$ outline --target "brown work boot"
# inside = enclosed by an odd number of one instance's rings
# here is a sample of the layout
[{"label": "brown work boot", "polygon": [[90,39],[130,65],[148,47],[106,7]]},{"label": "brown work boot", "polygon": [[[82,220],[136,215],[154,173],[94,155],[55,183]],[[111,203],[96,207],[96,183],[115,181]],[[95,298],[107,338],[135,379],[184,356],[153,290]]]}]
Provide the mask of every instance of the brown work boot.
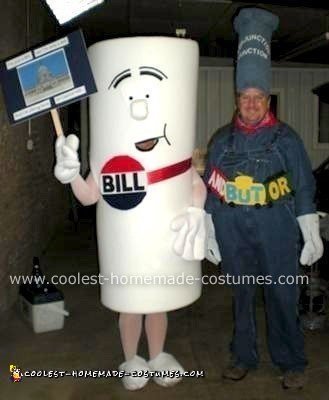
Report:
[{"label": "brown work boot", "polygon": [[302,389],[304,385],[306,382],[306,377],[303,371],[287,371],[284,375],[282,385],[284,389],[294,388],[297,389]]},{"label": "brown work boot", "polygon": [[226,379],[230,379],[236,381],[242,380],[247,374],[248,373],[248,369],[242,367],[236,366],[228,366],[223,372],[222,377]]}]

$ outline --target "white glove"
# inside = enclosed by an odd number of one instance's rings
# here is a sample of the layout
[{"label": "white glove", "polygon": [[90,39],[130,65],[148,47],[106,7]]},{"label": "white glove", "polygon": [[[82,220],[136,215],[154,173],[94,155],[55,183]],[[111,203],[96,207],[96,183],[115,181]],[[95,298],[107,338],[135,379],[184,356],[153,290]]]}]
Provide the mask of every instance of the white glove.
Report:
[{"label": "white glove", "polygon": [[56,164],[54,170],[54,175],[61,183],[66,184],[71,182],[79,175],[80,169],[80,163],[78,159],[79,138],[75,135],[72,134],[67,137],[63,135],[59,136],[56,141],[55,147],[56,159]]},{"label": "white glove", "polygon": [[171,229],[177,233],[173,246],[174,252],[186,260],[200,260],[204,259],[205,255],[206,232],[205,221],[205,212],[203,209],[194,207],[189,207],[185,213],[176,217],[171,223]]},{"label": "white glove", "polygon": [[205,217],[206,221],[206,229],[207,233],[206,244],[206,256],[207,260],[216,265],[218,265],[222,258],[219,249],[217,241],[216,242],[215,229],[213,223],[211,214],[207,213]]},{"label": "white glove", "polygon": [[319,229],[319,216],[315,213],[311,214],[308,214],[297,217],[297,220],[301,230],[304,241],[304,246],[301,253],[300,262],[303,265],[311,265],[321,258],[323,254],[323,245],[322,240],[320,236]]}]

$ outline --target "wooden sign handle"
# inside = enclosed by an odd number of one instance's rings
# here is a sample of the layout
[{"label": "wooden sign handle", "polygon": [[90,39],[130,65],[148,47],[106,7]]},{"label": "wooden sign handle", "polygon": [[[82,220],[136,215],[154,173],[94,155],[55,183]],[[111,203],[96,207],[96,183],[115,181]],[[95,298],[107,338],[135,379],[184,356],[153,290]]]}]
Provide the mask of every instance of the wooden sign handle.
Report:
[{"label": "wooden sign handle", "polygon": [[55,128],[56,134],[58,137],[62,135],[63,135],[63,130],[59,115],[59,114],[57,109],[51,109],[51,114],[53,122]]}]

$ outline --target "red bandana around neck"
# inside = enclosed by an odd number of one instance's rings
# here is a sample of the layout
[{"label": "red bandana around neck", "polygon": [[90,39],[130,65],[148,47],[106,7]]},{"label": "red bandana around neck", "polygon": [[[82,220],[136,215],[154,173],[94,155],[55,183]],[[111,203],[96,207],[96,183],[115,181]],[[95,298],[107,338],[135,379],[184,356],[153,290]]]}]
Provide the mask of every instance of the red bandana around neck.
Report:
[{"label": "red bandana around neck", "polygon": [[252,134],[256,132],[261,128],[274,126],[278,121],[276,117],[274,116],[272,112],[267,112],[262,120],[255,125],[248,125],[243,122],[239,115],[237,115],[234,121],[234,124],[236,128],[241,130],[245,133],[248,134]]}]

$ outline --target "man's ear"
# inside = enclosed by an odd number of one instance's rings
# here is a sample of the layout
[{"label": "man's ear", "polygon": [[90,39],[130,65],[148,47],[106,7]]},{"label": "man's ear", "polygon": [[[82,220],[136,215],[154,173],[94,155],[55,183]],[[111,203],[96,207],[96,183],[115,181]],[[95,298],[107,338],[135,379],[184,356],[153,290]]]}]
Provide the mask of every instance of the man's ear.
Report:
[{"label": "man's ear", "polygon": [[270,107],[271,99],[271,95],[269,95],[267,101],[267,108],[269,111]]}]

